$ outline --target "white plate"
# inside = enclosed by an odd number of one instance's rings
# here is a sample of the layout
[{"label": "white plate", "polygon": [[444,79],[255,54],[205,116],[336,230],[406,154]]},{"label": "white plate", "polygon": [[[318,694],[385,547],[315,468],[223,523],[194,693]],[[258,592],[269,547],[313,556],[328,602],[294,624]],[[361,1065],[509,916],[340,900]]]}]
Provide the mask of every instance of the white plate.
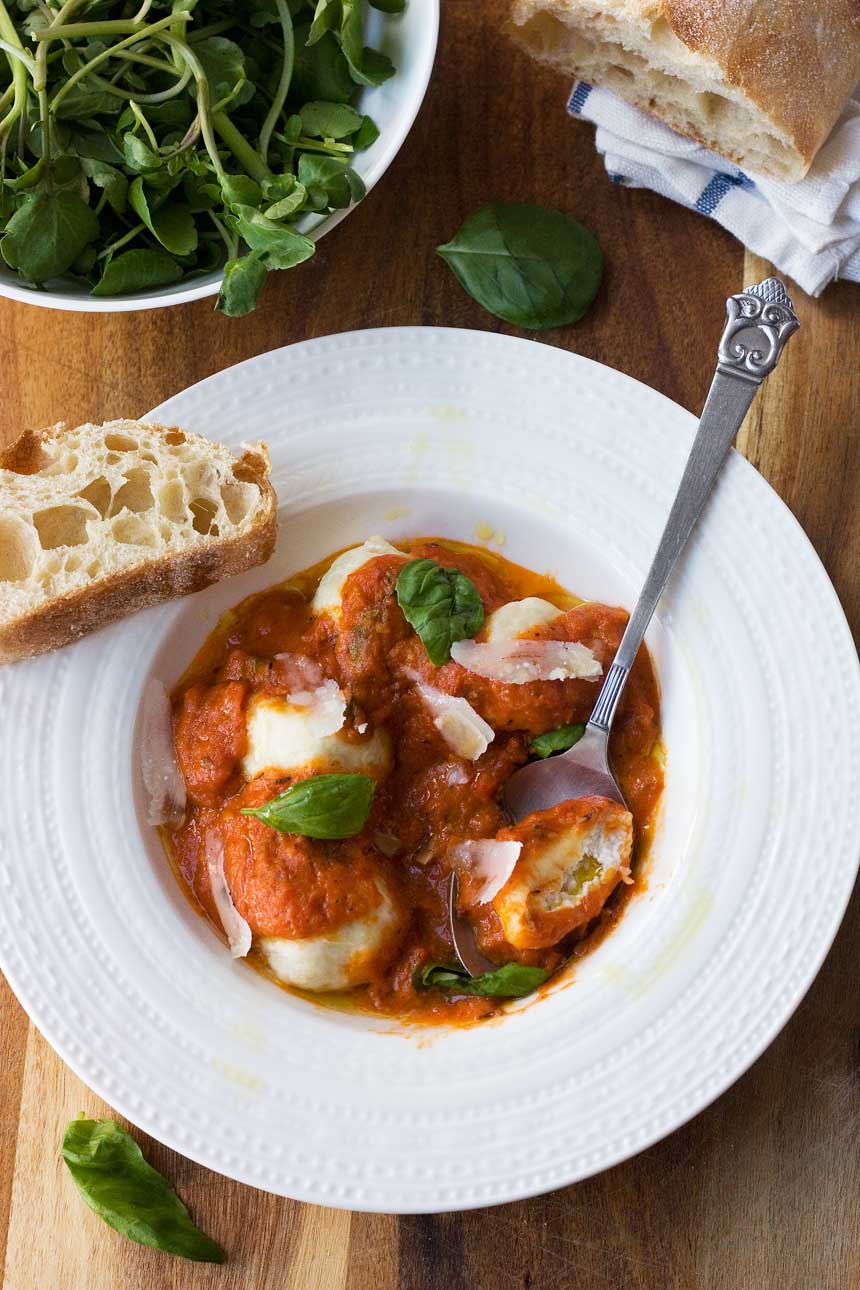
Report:
[{"label": "white plate", "polygon": [[0,766],[0,960],[16,993],[48,1040],[88,1084],[145,1131],[215,1170],[271,1191],[314,1202],[363,1210],[423,1212],[487,1205],[559,1187],[616,1163],[680,1125],[734,1081],[774,1037],[811,983],[837,929],[854,881],[860,834],[860,678],[852,640],[833,589],[799,525],[752,467],[734,454],[650,635],[663,687],[668,764],[665,815],[656,840],[647,891],[634,899],[616,931],[578,967],[574,983],[484,1028],[433,1034],[317,1008],[285,993],[230,956],[180,893],[140,807],[135,728],[141,692],[150,673],[174,682],[224,608],[338,547],[380,531],[392,539],[429,532],[475,541],[476,526],[491,523],[511,559],[552,572],[579,594],[630,604],[642,579],[691,441],[695,420],[665,398],[612,370],[537,343],[462,330],[394,329],[333,336],[268,354],[213,377],[170,401],[152,415],[229,441],[267,437],[282,508],[278,552],[265,568],[123,623],[58,654],[0,671],[4,738]]},{"label": "white plate", "polygon": [[[399,151],[423,102],[432,70],[437,45],[439,22],[439,0],[410,0],[402,16],[387,15],[368,6],[365,0],[367,43],[384,51],[392,60],[398,73],[380,86],[362,89],[359,104],[363,112],[372,116],[381,132],[375,144],[357,155],[353,166],[369,192],[384,174]],[[39,306],[79,312],[122,312],[157,308],[188,302],[216,294],[224,275],[221,270],[151,291],[107,298],[96,297],[71,279],[52,281],[50,289],[38,290],[24,286],[0,259],[0,296]],[[310,215],[296,226],[316,241],[340,223],[355,206],[323,217]]]}]

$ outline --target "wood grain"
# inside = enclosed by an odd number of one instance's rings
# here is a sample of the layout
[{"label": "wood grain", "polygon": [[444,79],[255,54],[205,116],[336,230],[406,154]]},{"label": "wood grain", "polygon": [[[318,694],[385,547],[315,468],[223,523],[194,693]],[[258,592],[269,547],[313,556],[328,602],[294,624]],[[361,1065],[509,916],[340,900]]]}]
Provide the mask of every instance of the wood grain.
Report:
[{"label": "wood grain", "polygon": [[[138,1134],[148,1158],[171,1177],[194,1215],[230,1252],[224,1268],[186,1265],[120,1240],[81,1204],[57,1156],[63,1124],[80,1110],[99,1117],[111,1113],[61,1063],[26,1018],[5,984],[0,991],[0,1230],[8,1289],[139,1290],[163,1287],[278,1290],[569,1290],[849,1290],[860,1285],[860,960],[860,901],[855,898],[830,957],[793,1021],[749,1073],[695,1121],[640,1156],[586,1183],[525,1203],[459,1215],[401,1218],[338,1213],[273,1198],[212,1174]],[[499,32],[505,0],[446,0],[437,72],[418,122],[384,182],[301,269],[271,280],[256,315],[231,323],[212,313],[210,302],[149,314],[82,317],[0,302],[0,441],[29,426],[137,415],[196,379],[277,345],[356,327],[428,323],[513,331],[487,317],[460,289],[434,252],[475,205],[492,198],[529,199],[565,209],[594,228],[607,253],[607,277],[594,311],[576,328],[543,334],[538,341],[568,348],[622,369],[698,411],[709,381],[725,297],[764,270],[714,224],[650,195],[611,186],[594,154],[590,128],[565,118],[565,81],[529,65]],[[860,452],[858,445],[857,288],[838,284],[819,302],[800,300],[804,329],[751,415],[740,445],[798,516],[829,569],[856,631],[860,624]],[[810,857],[810,903],[814,902],[814,857]]]}]

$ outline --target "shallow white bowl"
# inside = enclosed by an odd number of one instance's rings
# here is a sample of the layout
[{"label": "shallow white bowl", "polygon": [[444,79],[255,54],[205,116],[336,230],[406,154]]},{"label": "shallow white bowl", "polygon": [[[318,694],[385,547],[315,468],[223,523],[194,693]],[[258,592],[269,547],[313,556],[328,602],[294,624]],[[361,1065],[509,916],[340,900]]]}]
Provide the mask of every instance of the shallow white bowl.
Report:
[{"label": "shallow white bowl", "polygon": [[538,343],[462,330],[392,329],[338,335],[276,351],[219,374],[170,400],[152,416],[237,443],[260,435],[269,439],[282,523],[277,551],[265,567],[127,621],[52,656],[0,670],[0,802],[0,965],[40,1030],[83,1079],[133,1122],[186,1155],[242,1181],[302,1200],[362,1210],[427,1212],[504,1202],[574,1182],[638,1151],[691,1117],[739,1076],[774,1037],[806,991],[834,936],[855,879],[860,835],[860,672],[850,632],[825,572],[795,520],[754,469],[734,453],[649,634],[662,685],[668,758],[665,809],[643,891],[632,900],[619,925],[556,990],[485,1026],[463,1031],[407,1031],[389,1022],[325,1010],[281,991],[230,954],[181,894],[143,810],[135,728],[143,689],[150,675],[174,683],[224,609],[334,550],[380,531],[391,539],[433,533],[474,541],[489,523],[498,549],[586,596],[631,605],[641,585],[696,426],[689,413],[616,371]]},{"label": "shallow white bowl", "polygon": [[[372,116],[381,131],[376,143],[356,156],[354,167],[369,192],[385,173],[402,145],[423,102],[432,70],[438,37],[440,0],[410,0],[403,14],[395,17],[367,7],[367,42],[389,54],[398,73],[382,86],[363,89],[359,101],[362,111]],[[93,313],[147,310],[189,302],[216,294],[224,277],[221,271],[150,291],[109,298],[95,297],[73,280],[54,280],[49,288],[38,290],[24,286],[0,258],[0,296],[46,308]],[[354,207],[322,217],[310,216],[296,226],[315,240],[330,232]]]}]

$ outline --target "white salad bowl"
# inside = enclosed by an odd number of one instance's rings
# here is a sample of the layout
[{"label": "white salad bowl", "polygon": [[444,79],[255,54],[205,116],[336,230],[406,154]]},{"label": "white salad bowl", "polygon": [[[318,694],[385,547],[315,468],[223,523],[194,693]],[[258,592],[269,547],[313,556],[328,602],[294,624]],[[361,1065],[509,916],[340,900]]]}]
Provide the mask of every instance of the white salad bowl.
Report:
[{"label": "white salad bowl", "polygon": [[[413,0],[400,15],[387,15],[368,6],[365,26],[368,43],[388,54],[395,66],[397,74],[382,85],[362,89],[358,104],[363,112],[371,116],[381,131],[374,144],[356,155],[353,167],[369,192],[385,173],[402,146],[423,102],[432,72],[438,38],[440,0]],[[0,260],[0,296],[47,308],[93,313],[147,310],[185,303],[217,294],[224,274],[220,270],[151,291],[112,297],[96,297],[72,279],[54,279],[49,288],[36,289],[22,285],[15,274]],[[316,241],[337,226],[355,207],[351,207],[323,216],[310,215],[295,226]]]},{"label": "white salad bowl", "polygon": [[182,895],[146,814],[138,760],[140,699],[151,676],[173,686],[225,609],[333,551],[379,532],[394,542],[414,534],[477,540],[591,598],[632,605],[666,517],[696,424],[690,413],[618,372],[546,345],[479,332],[403,328],[342,334],[275,351],[213,376],[154,410],[153,418],[237,442],[259,436],[269,441],[282,525],[277,549],[266,566],[115,625],[53,655],[0,670],[0,708],[8,734],[0,750],[0,965],[39,1029],[82,1079],[140,1128],[212,1169],[275,1193],[343,1208],[419,1213],[493,1204],[560,1187],[616,1163],[678,1127],[736,1080],[782,1028],[809,986],[837,930],[855,879],[860,835],[860,671],[851,635],[832,586],[798,523],[757,472],[733,452],[648,635],[661,685],[667,765],[664,806],[644,878],[615,929],[544,996],[516,1004],[505,1016],[469,1029],[410,1029],[391,1020],[333,1011],[283,991],[230,953]]}]

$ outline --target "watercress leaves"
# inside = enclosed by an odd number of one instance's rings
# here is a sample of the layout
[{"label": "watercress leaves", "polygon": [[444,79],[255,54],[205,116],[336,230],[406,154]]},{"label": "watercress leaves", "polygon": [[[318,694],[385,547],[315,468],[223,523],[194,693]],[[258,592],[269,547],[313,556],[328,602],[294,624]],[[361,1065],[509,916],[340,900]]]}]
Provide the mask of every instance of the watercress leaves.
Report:
[{"label": "watercress leaves", "polygon": [[303,132],[307,135],[322,138],[342,139],[356,133],[362,125],[363,119],[362,115],[349,105],[320,101],[311,101],[303,107],[300,114]]},{"label": "watercress leaves", "polygon": [[560,727],[537,736],[532,741],[529,747],[530,753],[541,758],[545,758],[553,754],[564,752],[573,747],[582,737],[586,728],[584,723],[577,723]]},{"label": "watercress leaves", "polygon": [[593,300],[602,281],[603,255],[593,234],[561,212],[525,203],[492,203],[481,207],[468,217],[452,240],[437,248],[466,291],[494,316],[527,329],[541,329],[564,325],[581,319]]},{"label": "watercress leaves", "polygon": [[375,781],[363,774],[326,774],[303,780],[260,808],[244,808],[241,813],[254,817],[280,832],[297,834],[318,839],[335,840],[349,838],[358,834],[367,822],[375,789]]},{"label": "watercress leaves", "polygon": [[62,1143],[63,1158],[83,1199],[112,1228],[133,1241],[194,1261],[221,1263],[225,1260],[224,1250],[196,1227],[180,1199],[165,1178],[147,1163],[133,1138],[111,1120],[97,1121],[80,1118],[68,1123]]},{"label": "watercress leaves", "polygon": [[120,253],[108,261],[99,280],[92,290],[93,296],[111,296],[149,290],[176,282],[182,277],[182,268],[172,256],[160,251],[141,248]]},{"label": "watercress leaves", "polygon": [[41,191],[28,196],[24,203],[9,219],[0,246],[3,258],[10,267],[16,269],[28,282],[41,284],[68,271],[85,247],[98,236],[99,224],[94,211],[77,195],[68,191]]},{"label": "watercress leaves", "polygon": [[439,666],[449,661],[453,641],[474,637],[483,624],[484,611],[479,592],[471,580],[456,569],[447,569],[429,559],[416,559],[404,565],[397,579],[396,592],[398,603],[407,620],[420,637],[431,662]]},{"label": "watercress leaves", "polygon": [[190,255],[196,249],[198,238],[193,216],[188,208],[166,200],[158,205],[158,197],[152,202],[145,190],[142,176],[138,176],[131,184],[128,195],[130,204],[140,219],[166,250],[179,257]]},{"label": "watercress leaves", "polygon": [[[9,7],[9,45],[30,49],[35,21],[44,62],[44,85],[36,89],[36,60],[13,60],[7,107],[20,125],[7,131],[0,177],[0,234],[3,260],[29,285],[69,272],[85,279],[99,296],[135,291],[230,266],[218,307],[234,316],[252,309],[266,270],[299,265],[315,252],[300,220],[342,209],[364,197],[364,185],[347,164],[354,151],[375,141],[377,128],[356,106],[360,85],[377,84],[393,72],[388,59],[364,46],[365,0],[250,0],[243,6],[220,0],[158,0],[142,8],[136,33],[143,54],[107,60],[128,33],[115,25],[125,12],[118,0],[104,0],[87,8],[87,23],[69,26],[57,9],[19,0]],[[399,12],[400,0],[380,0],[384,12]],[[0,50],[0,69],[10,59]]]},{"label": "watercress leaves", "polygon": [[494,971],[472,978],[462,966],[448,966],[429,963],[416,975],[415,986],[420,989],[436,989],[451,994],[499,997],[524,997],[534,992],[548,978],[548,973],[542,968],[509,963]]},{"label": "watercress leaves", "polygon": [[219,291],[218,308],[227,315],[233,317],[243,316],[253,311],[268,271],[259,252],[249,252],[241,257],[228,261],[224,268],[224,277]]},{"label": "watercress leaves", "polygon": [[235,205],[228,221],[251,250],[264,253],[266,268],[290,268],[309,258],[314,254],[314,244],[310,239],[290,228],[270,219],[252,206]]},{"label": "watercress leaves", "polygon": [[305,188],[309,204],[316,209],[339,209],[348,207],[352,202],[361,200],[365,194],[364,182],[344,163],[334,158],[306,153],[300,157],[298,167],[298,180]]}]

